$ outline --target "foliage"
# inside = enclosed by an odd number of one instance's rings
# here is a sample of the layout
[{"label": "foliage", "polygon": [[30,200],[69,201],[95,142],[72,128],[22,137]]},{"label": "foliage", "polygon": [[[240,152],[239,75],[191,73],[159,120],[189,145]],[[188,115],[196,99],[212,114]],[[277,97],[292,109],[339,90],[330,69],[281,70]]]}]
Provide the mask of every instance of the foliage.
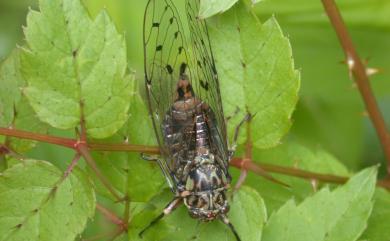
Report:
[{"label": "foliage", "polygon": [[1,222],[0,235],[1,240],[69,240],[74,240],[77,235],[84,229],[88,218],[93,217],[95,206],[95,197],[92,185],[83,172],[76,170],[67,179],[63,179],[61,171],[51,164],[45,161],[27,160],[26,158],[22,163],[15,165],[4,172],[0,177],[0,191],[2,194],[0,201],[1,211],[0,224]]},{"label": "foliage", "polygon": [[341,240],[345,241],[352,240],[357,240],[365,228],[373,206],[372,198],[375,190],[376,168],[371,168],[361,172],[354,177],[344,186],[330,192],[328,188],[324,188],[311,197],[309,197],[297,206],[293,201],[289,201],[275,213],[270,218],[264,229],[264,241],[273,240]]},{"label": "foliage", "polygon": [[[255,162],[296,168],[313,172],[353,177],[345,184],[337,187],[317,183],[291,176],[273,175],[289,188],[251,174],[238,192],[232,193],[229,217],[243,241],[278,240],[365,240],[386,241],[390,235],[388,205],[390,198],[387,190],[376,188],[377,167],[371,167],[353,175],[345,165],[323,148],[313,148],[297,140],[307,132],[303,119],[314,109],[322,111],[328,104],[321,105],[306,96],[300,103],[292,133],[297,137],[281,141],[292,125],[291,117],[297,104],[301,73],[296,70],[290,41],[283,32],[275,16],[269,17],[262,23],[251,7],[258,2],[264,7],[262,15],[274,7],[282,12],[281,20],[290,28],[292,23],[318,23],[322,19],[307,15],[291,18],[300,9],[279,1],[205,1],[201,0],[200,16],[204,18],[219,14],[208,21],[212,44],[220,79],[225,114],[230,115],[239,110],[229,121],[228,130],[230,138],[246,110],[253,114],[249,130],[244,128],[240,135],[238,156],[242,155],[242,150],[250,132],[254,148],[252,155]],[[117,14],[111,19],[106,11],[91,15],[80,0],[39,0],[39,10],[30,10],[24,32],[26,41],[0,65],[0,127],[45,134],[49,131],[67,130],[66,135],[78,140],[86,133],[88,143],[155,145],[156,141],[143,98],[144,94],[142,74],[136,74],[127,67],[140,69],[132,58],[138,51],[130,38],[126,42],[113,23],[122,26]],[[142,160],[137,153],[105,151],[92,151],[91,156],[83,155],[89,166],[79,164],[70,174],[55,165],[59,162],[43,156],[34,160],[28,151],[36,146],[36,142],[0,136],[0,143],[12,151],[0,156],[0,240],[72,240],[97,234],[101,220],[95,212],[96,200],[109,206],[104,218],[114,222],[114,234],[120,234],[115,240],[141,240],[138,234],[155,217],[159,215],[172,196],[157,165]],[[228,227],[221,222],[201,223],[189,217],[183,205],[147,232],[143,240],[235,240]],[[333,132],[329,135],[337,144],[347,142],[351,137],[341,137]],[[332,115],[347,107],[340,102],[345,96],[335,96],[338,102]],[[356,10],[351,10],[346,18],[358,20]],[[322,96],[330,90],[326,88],[310,94]],[[357,110],[356,103],[352,110],[345,110],[339,119]],[[380,18],[374,23],[381,28],[386,25]],[[352,125],[349,119],[336,125],[345,126]],[[326,124],[324,129],[314,132],[328,131],[333,124]],[[98,3],[85,1],[91,9]],[[319,140],[327,140],[320,132]],[[238,173],[234,171],[234,180],[238,179]],[[341,6],[348,9],[349,1]],[[296,44],[301,50],[307,46]],[[309,92],[303,84],[303,93]],[[113,187],[110,191],[105,180]],[[308,36],[301,33],[303,40]],[[97,168],[90,164],[92,159]]]},{"label": "foliage", "polygon": [[[271,18],[263,25],[256,17],[246,10],[246,6],[242,3],[216,20],[217,24],[211,27],[211,36],[215,42],[213,46],[217,60],[217,65],[221,80],[221,88],[225,114],[234,116],[229,121],[229,131],[232,137],[235,128],[247,112],[252,113],[251,126],[251,135],[255,146],[259,148],[267,148],[277,145],[282,137],[288,130],[291,125],[291,115],[295,107],[300,82],[299,72],[294,69],[291,47],[287,38],[283,34],[275,18]],[[235,114],[237,108],[239,112]],[[227,43],[222,45],[221,42]]]},{"label": "foliage", "polygon": [[41,1],[40,3],[41,12],[31,11],[27,18],[27,26],[25,33],[28,48],[23,51],[21,62],[23,74],[28,83],[24,91],[32,106],[40,119],[54,127],[64,129],[74,128],[80,124],[80,119],[84,119],[87,132],[91,137],[102,138],[113,135],[126,121],[130,100],[129,89],[131,80],[129,76],[125,76],[126,70],[126,51],[124,39],[116,31],[107,14],[103,11],[93,22],[89,17],[85,9],[78,0],[74,1]]},{"label": "foliage", "polygon": [[[0,119],[0,125],[3,127],[11,127],[21,129],[25,129],[27,128],[31,131],[39,133],[44,133],[47,128],[36,116],[34,112],[30,106],[26,97],[22,94],[20,90],[25,87],[25,81],[20,72],[20,62],[19,51],[15,50],[5,62],[0,66],[0,79],[2,88],[0,90],[0,108],[1,112]],[[35,146],[35,142],[27,141],[14,138],[6,138],[0,135],[0,141],[4,142],[8,142],[11,147],[16,151],[26,151]]]}]

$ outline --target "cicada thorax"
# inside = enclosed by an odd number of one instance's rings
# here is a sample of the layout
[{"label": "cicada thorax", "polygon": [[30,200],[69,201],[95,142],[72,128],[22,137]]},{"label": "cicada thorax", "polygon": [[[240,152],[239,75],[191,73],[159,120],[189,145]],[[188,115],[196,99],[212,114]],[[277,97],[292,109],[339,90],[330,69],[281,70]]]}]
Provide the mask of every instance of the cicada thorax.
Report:
[{"label": "cicada thorax", "polygon": [[190,170],[187,178],[184,193],[185,193],[184,202],[187,207],[191,217],[205,221],[209,221],[213,220],[219,216],[228,212],[229,208],[228,202],[226,196],[226,191],[229,185],[226,175],[223,170],[213,159],[213,154],[209,155],[201,156],[196,157],[199,164]]}]

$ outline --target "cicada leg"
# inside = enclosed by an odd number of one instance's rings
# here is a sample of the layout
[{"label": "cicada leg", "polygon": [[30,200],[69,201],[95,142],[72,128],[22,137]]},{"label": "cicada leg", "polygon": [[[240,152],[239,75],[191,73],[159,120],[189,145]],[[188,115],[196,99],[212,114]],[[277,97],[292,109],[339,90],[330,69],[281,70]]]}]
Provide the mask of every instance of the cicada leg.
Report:
[{"label": "cicada leg", "polygon": [[145,232],[146,231],[153,226],[160,220],[165,216],[169,215],[173,211],[182,203],[182,197],[175,197],[164,209],[162,213],[153,220],[152,221],[152,222],[139,233],[139,235],[142,239],[142,237]]},{"label": "cicada leg", "polygon": [[159,156],[155,155],[150,155],[150,156],[143,153],[141,153],[141,158],[147,161],[150,161],[157,162],[159,166],[163,173],[164,177],[165,177],[170,188],[173,193],[176,193],[176,187],[174,184],[174,179],[169,168],[164,161],[159,158]]},{"label": "cicada leg", "polygon": [[236,127],[235,130],[233,138],[233,141],[230,148],[229,153],[229,158],[232,158],[235,152],[237,147],[237,143],[241,127],[246,123],[249,122],[252,116],[248,112]]},{"label": "cicada leg", "polygon": [[228,224],[228,226],[234,235],[237,241],[241,241],[241,240],[236,230],[233,225],[227,217],[226,215],[221,215],[220,217],[222,222],[226,224],[227,226]]},{"label": "cicada leg", "polygon": [[[245,154],[242,161],[243,165],[246,162],[252,162],[252,149],[251,128],[251,124],[250,122],[253,117],[249,112],[241,121],[237,126],[235,130],[235,132],[233,140],[232,148],[229,152],[230,156],[230,158],[232,158],[234,153],[237,146],[237,142],[239,135],[241,127],[246,123],[247,129],[247,138],[245,146]],[[242,185],[245,181],[248,173],[248,170],[242,165],[240,176],[234,188],[234,192],[236,192]],[[271,175],[264,170],[259,167],[257,167],[260,174],[260,175],[269,180],[276,183],[280,184],[284,186],[288,187],[290,186],[276,179]]]},{"label": "cicada leg", "polygon": [[236,110],[230,115],[225,117],[225,122],[227,126],[229,122],[232,118],[233,118],[239,114],[240,110],[241,109],[237,106],[236,105]]}]

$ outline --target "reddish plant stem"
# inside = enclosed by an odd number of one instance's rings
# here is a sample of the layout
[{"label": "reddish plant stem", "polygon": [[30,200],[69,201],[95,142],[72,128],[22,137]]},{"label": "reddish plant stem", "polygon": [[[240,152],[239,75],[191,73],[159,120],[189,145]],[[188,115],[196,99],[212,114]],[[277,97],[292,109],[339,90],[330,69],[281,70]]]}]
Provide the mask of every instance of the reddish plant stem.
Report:
[{"label": "reddish plant stem", "polygon": [[52,136],[43,134],[34,133],[26,131],[19,130],[6,128],[1,128],[0,126],[0,135],[15,137],[23,139],[27,139],[31,140],[44,142],[61,146],[74,149],[75,147],[76,140],[67,138],[57,137]]},{"label": "reddish plant stem", "polygon": [[77,152],[72,160],[71,164],[68,166],[64,173],[64,178],[67,178],[72,172],[74,168],[77,164],[81,157],[81,154]]},{"label": "reddish plant stem", "polygon": [[108,220],[118,226],[122,229],[127,229],[127,226],[125,221],[124,221],[120,218],[114,213],[98,203],[96,205],[96,209],[106,217],[107,219]]},{"label": "reddish plant stem", "polygon": [[[244,159],[243,157],[242,162],[243,164],[246,162],[251,162],[252,158],[252,148],[251,129],[251,117],[250,115],[248,119],[246,122],[246,139],[245,148]],[[235,191],[238,191],[239,189],[245,181],[248,173],[248,169],[246,169],[244,165],[242,165],[240,169],[241,169],[240,177],[239,178],[234,188]]]},{"label": "reddish plant stem", "polygon": [[[53,136],[14,129],[2,128],[0,126],[0,135],[14,137],[31,140],[43,142],[47,143],[61,146],[73,149],[76,149],[77,145],[79,141],[73,139]],[[151,154],[161,154],[158,147],[139,145],[123,144],[121,143],[117,144],[113,144],[105,143],[107,144],[95,143],[87,143],[89,150],[102,151],[118,151],[135,152],[139,152]]]},{"label": "reddish plant stem", "polygon": [[[264,171],[286,175],[311,180],[316,180],[329,183],[333,183],[342,184],[346,183],[349,179],[348,177],[336,176],[337,175],[321,174],[317,173],[303,170],[297,168],[285,167],[276,165],[266,164],[262,164],[253,162],[244,161],[240,158],[233,158],[230,164],[235,167],[239,168],[243,167],[257,174],[262,176]],[[390,181],[378,181],[377,184],[379,186],[390,190]]]},{"label": "reddish plant stem", "polygon": [[[266,164],[260,164],[246,161],[244,164],[241,158],[234,158],[230,161],[232,166],[240,169],[243,168],[247,169],[257,174],[264,176],[264,171],[302,178],[312,180],[317,180],[325,182],[342,184],[348,180],[348,177],[343,177],[332,175],[322,174],[310,172],[295,168]],[[23,131],[6,129],[7,128],[0,128],[0,135],[3,135],[17,137],[24,139],[30,139],[68,147],[73,149],[77,149],[77,141],[75,140],[32,133]],[[117,151],[142,152],[149,154],[155,154],[160,153],[158,147],[150,146],[142,146],[126,144],[95,144],[88,144],[82,148],[87,155],[85,156],[91,157],[88,148],[92,150]],[[378,181],[378,185],[390,190],[390,181]],[[91,168],[95,168],[100,175],[100,172],[94,164]],[[118,200],[123,200],[123,198],[119,198],[119,195],[116,195]],[[62,143],[73,143],[66,146]],[[5,129],[10,131],[1,132]]]},{"label": "reddish plant stem", "polygon": [[107,144],[93,143],[89,143],[88,146],[91,150],[98,151],[114,151],[133,152],[137,152],[151,154],[160,154],[160,151],[158,147],[140,145],[124,144]]},{"label": "reddish plant stem", "polygon": [[117,201],[121,201],[122,199],[115,189],[113,187],[109,181],[101,172],[98,168],[88,149],[85,145],[80,145],[78,148],[78,150],[85,160],[86,162],[96,175],[101,182],[107,189],[115,198]]},{"label": "reddish plant stem", "polygon": [[105,216],[106,219],[119,227],[117,229],[111,232],[103,234],[100,234],[93,237],[87,239],[83,239],[83,241],[87,241],[102,240],[102,239],[107,240],[114,240],[120,235],[128,230],[128,223],[119,217],[112,211],[108,209],[101,205],[101,204],[97,203],[96,205],[96,209]]},{"label": "reddish plant stem", "polygon": [[378,106],[371,87],[366,68],[355,49],[344,22],[336,4],[333,0],[322,0],[326,12],[338,36],[340,42],[345,54],[347,63],[364,101],[367,111],[379,137],[383,150],[387,160],[387,168],[388,176],[390,176],[390,135],[383,117]]},{"label": "reddish plant stem", "polygon": [[6,145],[0,145],[0,156],[3,156],[10,153],[10,151],[7,147]]}]

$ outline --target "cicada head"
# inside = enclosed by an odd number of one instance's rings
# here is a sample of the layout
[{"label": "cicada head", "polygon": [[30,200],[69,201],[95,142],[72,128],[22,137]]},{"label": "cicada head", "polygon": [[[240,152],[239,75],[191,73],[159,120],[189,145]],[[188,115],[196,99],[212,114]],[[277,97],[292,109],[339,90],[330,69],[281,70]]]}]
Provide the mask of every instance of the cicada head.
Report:
[{"label": "cicada head", "polygon": [[227,213],[229,210],[229,206],[226,195],[226,191],[229,184],[227,176],[219,166],[212,163],[206,163],[193,168],[189,173],[186,183],[186,191],[188,195],[184,197],[184,202],[188,209],[191,217],[204,221],[210,221],[215,219],[221,215]]}]

